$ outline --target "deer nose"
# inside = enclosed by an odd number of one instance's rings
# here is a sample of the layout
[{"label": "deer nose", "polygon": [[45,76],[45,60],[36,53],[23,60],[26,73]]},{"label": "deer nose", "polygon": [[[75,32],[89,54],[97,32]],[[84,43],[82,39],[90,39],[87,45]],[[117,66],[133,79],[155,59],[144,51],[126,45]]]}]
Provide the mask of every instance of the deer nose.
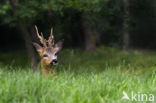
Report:
[{"label": "deer nose", "polygon": [[51,65],[56,64],[59,62],[57,61],[59,60],[56,59],[52,60],[53,61],[49,64],[53,64]]}]

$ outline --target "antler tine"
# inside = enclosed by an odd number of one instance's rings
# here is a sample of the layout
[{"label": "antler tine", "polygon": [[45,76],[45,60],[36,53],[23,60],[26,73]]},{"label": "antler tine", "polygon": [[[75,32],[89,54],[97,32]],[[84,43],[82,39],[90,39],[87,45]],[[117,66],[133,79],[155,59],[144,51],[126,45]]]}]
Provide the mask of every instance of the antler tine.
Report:
[{"label": "antler tine", "polygon": [[36,33],[39,39],[41,40],[42,38],[39,34],[37,26],[35,24]]},{"label": "antler tine", "polygon": [[49,37],[48,42],[48,46],[52,47],[53,45],[54,47],[54,39],[53,32],[53,28],[51,28],[50,36]]},{"label": "antler tine", "polygon": [[39,34],[37,26],[35,24],[36,33],[38,37],[39,38],[41,43],[42,43],[44,47],[47,47],[46,42],[46,41],[43,36],[43,33],[41,31],[41,37]]},{"label": "antler tine", "polygon": [[[44,39],[43,33],[41,31],[42,41],[44,43],[42,43],[44,47],[47,47],[47,41],[48,40]],[[40,39],[40,41],[41,41],[41,40]]]}]

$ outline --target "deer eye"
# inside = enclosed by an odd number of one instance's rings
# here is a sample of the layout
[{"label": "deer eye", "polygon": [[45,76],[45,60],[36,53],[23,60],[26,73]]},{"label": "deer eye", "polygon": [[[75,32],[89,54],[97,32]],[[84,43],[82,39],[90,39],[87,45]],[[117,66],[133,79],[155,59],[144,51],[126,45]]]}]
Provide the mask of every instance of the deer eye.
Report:
[{"label": "deer eye", "polygon": [[55,53],[55,55],[56,57],[58,53]]},{"label": "deer eye", "polygon": [[48,57],[48,55],[46,54],[44,54],[43,57]]}]

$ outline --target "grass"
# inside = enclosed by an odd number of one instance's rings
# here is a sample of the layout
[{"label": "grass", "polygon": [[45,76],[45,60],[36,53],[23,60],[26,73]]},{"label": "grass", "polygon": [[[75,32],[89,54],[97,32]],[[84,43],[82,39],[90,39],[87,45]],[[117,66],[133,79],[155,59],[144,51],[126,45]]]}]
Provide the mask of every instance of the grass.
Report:
[{"label": "grass", "polygon": [[143,101],[139,102],[135,101],[122,100],[123,92],[124,91],[130,96],[132,91],[136,93],[143,93],[152,94],[156,97],[156,52],[149,55],[144,55],[136,51],[130,53],[124,52],[111,48],[103,47],[93,52],[85,52],[78,50],[65,50],[59,54],[60,56],[60,63],[57,69],[57,76],[52,77],[50,76],[42,76],[39,71],[33,72],[29,65],[27,58],[22,53],[18,54],[17,53],[13,54],[7,54],[1,53],[0,56],[0,103],[155,103],[156,99],[155,97],[155,102]]}]

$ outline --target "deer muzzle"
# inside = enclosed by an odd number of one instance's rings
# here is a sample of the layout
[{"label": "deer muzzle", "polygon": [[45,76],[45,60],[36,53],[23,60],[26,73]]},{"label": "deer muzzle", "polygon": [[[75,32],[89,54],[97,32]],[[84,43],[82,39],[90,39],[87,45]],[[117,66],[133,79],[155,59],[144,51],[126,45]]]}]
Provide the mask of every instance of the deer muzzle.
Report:
[{"label": "deer muzzle", "polygon": [[58,64],[58,60],[57,59],[53,59],[55,60],[52,60],[50,64],[53,65],[57,65]]}]

